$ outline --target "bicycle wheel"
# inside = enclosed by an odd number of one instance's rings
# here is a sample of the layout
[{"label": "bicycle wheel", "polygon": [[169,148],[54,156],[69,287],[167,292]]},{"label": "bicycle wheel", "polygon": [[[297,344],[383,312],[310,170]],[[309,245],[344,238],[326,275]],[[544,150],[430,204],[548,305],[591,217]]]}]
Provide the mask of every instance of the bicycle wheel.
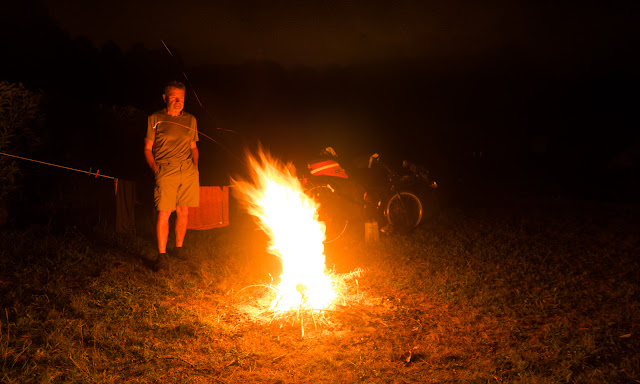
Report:
[{"label": "bicycle wheel", "polygon": [[348,218],[345,214],[345,210],[341,208],[342,203],[340,197],[335,193],[334,189],[327,185],[320,185],[309,189],[307,193],[318,205],[318,221],[324,222],[326,227],[325,234],[325,239],[324,243],[329,243],[334,241],[341,237],[345,232],[349,222]]},{"label": "bicycle wheel", "polygon": [[422,218],[423,208],[421,200],[412,192],[403,191],[395,194],[388,201],[385,206],[384,215],[389,224],[394,231],[403,232],[407,232],[413,229],[419,225]]}]

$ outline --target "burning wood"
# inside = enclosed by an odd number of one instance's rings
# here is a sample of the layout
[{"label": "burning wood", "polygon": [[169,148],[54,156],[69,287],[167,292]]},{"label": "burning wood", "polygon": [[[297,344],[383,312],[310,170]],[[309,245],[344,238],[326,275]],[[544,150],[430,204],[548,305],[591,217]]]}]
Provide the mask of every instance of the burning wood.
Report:
[{"label": "burning wood", "polygon": [[269,237],[269,252],[279,257],[282,262],[282,272],[279,283],[275,288],[276,296],[271,303],[271,308],[275,313],[293,310],[321,310],[329,308],[337,297],[334,282],[326,272],[324,251],[325,227],[324,223],[318,221],[317,204],[305,194],[298,179],[291,174],[290,167],[272,158],[261,150],[256,158],[249,154],[248,159],[251,170],[251,181],[239,180],[232,180],[234,191],[246,204],[248,212],[256,218],[259,225]]}]

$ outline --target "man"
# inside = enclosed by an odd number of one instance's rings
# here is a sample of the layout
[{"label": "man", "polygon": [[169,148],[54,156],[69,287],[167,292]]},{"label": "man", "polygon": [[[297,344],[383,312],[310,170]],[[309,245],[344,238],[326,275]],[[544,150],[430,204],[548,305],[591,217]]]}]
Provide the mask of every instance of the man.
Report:
[{"label": "man", "polygon": [[199,181],[198,162],[199,154],[197,146],[198,136],[196,118],[191,114],[183,110],[185,95],[185,86],[182,82],[172,81],[165,86],[163,98],[167,108],[156,112],[149,116],[144,149],[145,158],[155,176],[156,182],[154,193],[155,206],[158,213],[156,225],[158,256],[156,263],[157,270],[166,269],[168,265],[167,250],[167,242],[169,231],[169,219],[173,211],[176,210],[175,235],[176,256],[184,259],[183,244],[187,229],[188,213],[188,207],[195,207],[199,205]]}]

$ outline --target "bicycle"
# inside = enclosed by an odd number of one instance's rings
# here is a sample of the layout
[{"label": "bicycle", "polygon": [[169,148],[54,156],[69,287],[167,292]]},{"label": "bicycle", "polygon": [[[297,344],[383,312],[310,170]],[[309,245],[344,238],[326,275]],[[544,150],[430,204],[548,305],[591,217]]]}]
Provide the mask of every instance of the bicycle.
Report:
[{"label": "bicycle", "polygon": [[422,221],[425,215],[425,201],[435,199],[436,182],[431,179],[428,171],[407,161],[403,162],[402,172],[398,172],[382,161],[377,153],[369,157],[367,169],[382,171],[381,177],[366,180],[362,175],[356,177],[356,172],[349,172],[342,167],[335,158],[308,164],[308,172],[303,179],[304,191],[319,204],[319,220],[326,224],[326,243],[333,242],[346,233],[353,223],[374,220],[381,224],[381,232],[386,233],[406,233],[417,227]]}]

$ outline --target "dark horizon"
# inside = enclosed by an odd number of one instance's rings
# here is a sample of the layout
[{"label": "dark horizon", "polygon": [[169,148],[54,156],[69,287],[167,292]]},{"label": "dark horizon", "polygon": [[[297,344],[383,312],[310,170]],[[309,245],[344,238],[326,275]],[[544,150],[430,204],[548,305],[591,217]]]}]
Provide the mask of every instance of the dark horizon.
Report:
[{"label": "dark horizon", "polygon": [[[245,146],[263,142],[277,155],[291,161],[315,155],[322,146],[333,146],[346,158],[371,151],[395,157],[407,157],[426,166],[448,183],[531,178],[582,187],[595,179],[637,183],[638,121],[633,95],[638,86],[638,57],[631,44],[636,37],[626,23],[601,36],[581,36],[574,47],[567,38],[580,35],[580,30],[560,36],[538,36],[520,44],[504,44],[453,54],[378,57],[348,64],[324,66],[284,65],[266,57],[249,58],[235,63],[195,64],[185,58],[191,55],[168,43],[171,54],[159,41],[151,48],[139,42],[126,49],[111,41],[99,47],[89,37],[75,36],[60,27],[45,2],[33,1],[23,6],[8,26],[11,33],[3,33],[11,60],[2,61],[2,80],[24,83],[32,90],[42,89],[47,97],[47,128],[80,141],[73,144],[61,140],[51,155],[103,164],[115,172],[144,173],[144,162],[132,141],[140,139],[140,133],[113,126],[107,107],[136,108],[139,118],[161,107],[162,84],[171,79],[183,80],[188,86],[186,109],[197,116],[201,132],[217,141],[218,145],[201,136],[203,164],[211,163],[211,180],[220,180],[220,163],[234,169]],[[112,142],[126,142],[118,162],[107,150],[87,152],[82,149],[105,136]],[[597,28],[584,31],[593,34],[612,22],[613,6],[605,7],[602,23],[596,23],[595,14],[582,10],[577,18],[592,21]],[[561,15],[552,16],[554,31],[560,26]],[[631,156],[631,164],[625,159],[616,162],[617,155]],[[538,44],[536,56],[525,48]],[[133,168],[122,157],[138,162]],[[626,37],[613,42],[611,36]],[[620,18],[628,21],[632,12]],[[62,148],[67,154],[56,153]]]}]

